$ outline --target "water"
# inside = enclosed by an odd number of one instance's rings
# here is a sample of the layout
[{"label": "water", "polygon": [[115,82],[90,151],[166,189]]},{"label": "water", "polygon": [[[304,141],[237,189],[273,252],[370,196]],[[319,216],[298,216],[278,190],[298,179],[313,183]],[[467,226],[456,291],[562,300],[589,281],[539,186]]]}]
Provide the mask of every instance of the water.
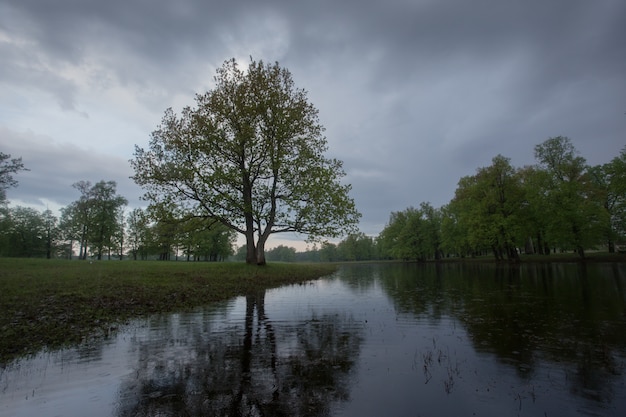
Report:
[{"label": "water", "polygon": [[157,316],[134,322],[107,338],[61,351],[45,353],[16,362],[0,372],[0,416],[259,416],[565,416],[626,416],[626,264],[560,265],[525,265],[511,268],[492,265],[348,265],[333,276],[318,281],[252,294],[191,312]]}]

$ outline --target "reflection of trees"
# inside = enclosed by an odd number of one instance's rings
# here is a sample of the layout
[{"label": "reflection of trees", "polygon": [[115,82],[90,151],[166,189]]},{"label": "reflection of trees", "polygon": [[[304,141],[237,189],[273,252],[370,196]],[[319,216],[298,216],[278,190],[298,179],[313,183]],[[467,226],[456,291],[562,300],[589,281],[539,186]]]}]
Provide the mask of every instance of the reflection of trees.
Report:
[{"label": "reflection of trees", "polygon": [[443,315],[455,317],[465,326],[476,350],[494,353],[504,363],[511,365],[522,378],[530,378],[540,363],[550,362],[568,372],[565,382],[576,395],[596,401],[605,402],[611,401],[612,384],[619,382],[624,369],[626,301],[625,297],[626,267],[622,264],[545,264],[512,266],[482,265],[417,265],[392,268],[390,274],[383,276],[382,287],[393,300],[399,314],[411,314],[420,318],[437,319]]},{"label": "reflection of trees", "polygon": [[390,296],[399,314],[407,314],[419,317],[426,317],[432,320],[438,320],[443,315],[454,311],[459,301],[457,292],[454,284],[458,282],[459,273],[457,269],[458,265],[422,264],[397,264],[390,267],[382,276],[381,284],[386,293]]},{"label": "reflection of trees", "polygon": [[371,263],[365,264],[356,264],[352,265],[348,268],[343,268],[338,276],[344,284],[358,295],[359,294],[369,291],[376,284],[376,280],[380,277],[380,265]]},{"label": "reflection of trees", "polygon": [[[171,346],[157,345],[163,341],[140,342],[137,369],[121,390],[118,415],[123,416],[192,416],[201,415],[224,416],[310,416],[327,415],[332,402],[348,399],[348,375],[360,351],[360,327],[345,315],[324,315],[305,322],[274,323],[266,316],[263,292],[246,296],[246,311],[243,326],[206,329],[207,323],[197,323],[187,328],[185,337],[170,335]],[[175,332],[175,325],[169,332]]]}]

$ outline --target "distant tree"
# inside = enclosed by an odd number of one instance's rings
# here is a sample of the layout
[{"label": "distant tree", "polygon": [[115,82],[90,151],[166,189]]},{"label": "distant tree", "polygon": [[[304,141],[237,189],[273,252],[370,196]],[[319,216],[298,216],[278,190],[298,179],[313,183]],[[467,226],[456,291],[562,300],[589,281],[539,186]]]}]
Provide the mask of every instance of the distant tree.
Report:
[{"label": "distant tree", "polygon": [[196,97],[197,108],[186,107],[178,117],[171,109],[166,111],[160,127],[153,132],[148,151],[137,146],[132,164],[135,171],[134,180],[147,190],[145,198],[153,204],[175,203],[190,217],[203,217],[216,221],[246,237],[246,262],[265,264],[265,244],[271,234],[296,231],[308,235],[310,239],[341,236],[354,230],[360,216],[348,194],[351,187],[340,182],[344,174],[341,161],[324,157],[327,146],[316,108],[308,102],[306,91],[295,88],[290,72],[276,64],[251,61],[246,72],[241,70],[234,59],[225,62],[217,72],[215,89]]},{"label": "distant tree", "polygon": [[49,252],[52,253],[52,242],[51,231],[48,217],[39,212],[33,208],[17,206],[8,209],[8,216],[2,220],[3,224],[2,233],[2,241],[3,255],[13,257],[46,257]]},{"label": "distant tree", "polygon": [[246,245],[244,245],[237,247],[237,248],[234,255],[233,254],[233,259],[237,261],[245,261],[246,257],[247,251]]},{"label": "distant tree", "polygon": [[608,176],[608,186],[609,192],[615,199],[610,213],[611,217],[611,226],[617,238],[623,245],[626,238],[626,147],[624,147],[618,156],[611,160],[609,164],[604,168]]},{"label": "distant tree", "polygon": [[421,232],[424,234],[424,248],[428,258],[433,258],[437,260],[441,259],[443,255],[441,230],[442,226],[442,213],[441,209],[434,208],[429,202],[422,202],[419,209],[424,222]]},{"label": "distant tree", "polygon": [[546,190],[548,189],[551,182],[550,176],[547,171],[535,166],[527,166],[519,170],[520,179],[523,195],[524,195],[520,214],[520,227],[521,233],[525,238],[525,253],[532,254],[550,255],[551,250],[550,248],[549,233],[551,221],[551,216],[547,215],[554,209],[547,197]]},{"label": "distant tree", "polygon": [[151,226],[149,235],[150,239],[150,252],[158,254],[158,260],[172,260],[172,255],[174,255],[174,259],[177,259],[178,253],[178,249],[181,244],[182,237],[180,228],[182,223],[175,216],[160,216]]},{"label": "distant tree", "polygon": [[464,256],[473,254],[476,248],[470,243],[469,236],[469,229],[470,225],[465,220],[465,208],[468,204],[468,202],[456,196],[446,205],[441,208],[442,217],[441,226],[442,250],[449,255]]},{"label": "distant tree", "polygon": [[402,211],[391,213],[389,221],[385,227],[380,233],[379,238],[383,253],[386,257],[398,259],[413,259],[413,255],[409,253],[412,242],[408,241],[408,233],[403,236],[403,232],[408,226],[409,218],[416,212],[412,206]]},{"label": "distant tree", "polygon": [[375,252],[373,239],[361,232],[355,233],[349,235],[337,245],[337,250],[339,258],[344,261],[361,261],[374,259],[373,258]]},{"label": "distant tree", "polygon": [[120,259],[118,260],[123,260],[124,253],[125,249],[127,235],[126,230],[126,219],[125,210],[121,206],[117,211],[117,215],[116,228],[112,236],[111,243],[109,246],[109,260],[111,257],[111,250],[116,250],[117,254],[115,255]]},{"label": "distant tree", "polygon": [[0,152],[0,204],[6,203],[6,189],[17,186],[18,182],[14,179],[12,174],[16,174],[20,171],[27,171],[22,162],[22,157],[10,159],[12,155]]},{"label": "distant tree", "polygon": [[564,248],[572,247],[583,259],[585,255],[585,248],[594,246],[600,241],[603,229],[605,213],[601,203],[594,198],[594,185],[589,174],[585,159],[580,156],[568,137],[558,136],[549,139],[535,147],[535,156],[541,169],[545,170],[548,175],[547,185],[543,192],[552,210],[545,214],[549,217],[548,233],[550,240]]},{"label": "distant tree", "polygon": [[89,181],[80,181],[72,185],[81,193],[78,200],[70,204],[62,210],[61,227],[66,237],[72,240],[78,239],[80,244],[79,259],[86,259],[89,248],[101,260],[105,249],[109,250],[116,245],[115,237],[119,235],[119,230],[124,226],[119,223],[123,216],[119,215],[128,201],[123,197],[116,194],[116,181],[100,181],[92,186]]},{"label": "distant tree", "polygon": [[506,256],[509,260],[517,260],[519,256],[517,249],[520,239],[522,209],[524,197],[520,177],[515,168],[510,165],[510,159],[497,154],[492,160],[492,166],[477,169],[477,179],[472,197],[477,204],[477,210],[473,213],[478,216],[483,234],[483,243],[490,246],[496,259],[502,259]]},{"label": "distant tree", "polygon": [[329,242],[322,242],[321,247],[319,250],[319,257],[321,262],[335,262],[339,260],[339,256],[337,248],[337,245]]},{"label": "distant tree", "polygon": [[144,260],[147,256],[148,235],[149,231],[150,221],[146,212],[140,208],[134,208],[129,214],[126,219],[128,242],[129,252],[135,261],[139,257]]},{"label": "distant tree", "polygon": [[96,251],[97,260],[101,260],[105,249],[109,249],[114,246],[114,238],[121,228],[119,222],[121,209],[127,204],[127,200],[123,197],[116,194],[116,181],[99,181],[90,189],[89,196],[91,201],[93,220],[91,241]]},{"label": "distant tree", "polygon": [[193,218],[185,221],[181,221],[181,243],[187,256],[187,260],[192,260],[219,261],[223,261],[233,254],[233,245],[236,237],[235,232],[221,224],[212,222],[205,218]]},{"label": "distant tree", "polygon": [[382,256],[398,259],[423,261],[429,259],[439,259],[441,255],[441,238],[442,218],[440,210],[434,208],[428,203],[421,203],[419,210],[411,207],[399,212],[392,212],[388,223],[380,234],[378,239]]},{"label": "distant tree", "polygon": [[286,262],[294,262],[296,259],[296,249],[292,247],[288,247],[283,245],[279,245],[279,246],[267,251],[266,255],[267,259],[271,261]]},{"label": "distant tree", "polygon": [[60,238],[64,243],[63,257],[67,259],[72,259],[74,252],[74,246],[75,242],[80,242],[81,231],[81,227],[75,218],[75,211],[76,206],[74,202],[60,209],[61,213],[59,224]]},{"label": "distant tree", "polygon": [[615,242],[620,241],[626,237],[626,148],[624,148],[618,157],[613,158],[609,163],[592,167],[588,170],[591,180],[595,188],[593,199],[601,203],[605,211],[604,226],[604,230],[603,234],[610,253],[615,252]]},{"label": "distant tree", "polygon": [[44,223],[45,230],[44,239],[45,237],[46,258],[50,259],[55,256],[56,249],[60,234],[60,231],[58,225],[58,220],[53,214],[51,210],[47,209],[41,214],[42,219]]}]

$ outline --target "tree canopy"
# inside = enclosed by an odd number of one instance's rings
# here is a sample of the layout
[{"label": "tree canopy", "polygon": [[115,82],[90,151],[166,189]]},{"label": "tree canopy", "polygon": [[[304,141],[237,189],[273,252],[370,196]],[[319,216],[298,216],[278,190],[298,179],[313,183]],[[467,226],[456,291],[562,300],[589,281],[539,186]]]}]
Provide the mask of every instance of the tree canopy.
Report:
[{"label": "tree canopy", "polygon": [[185,107],[179,116],[170,109],[166,110],[161,125],[152,133],[148,150],[136,146],[132,166],[135,172],[133,179],[146,190],[145,198],[154,206],[175,204],[190,217],[198,217],[210,219],[244,235],[246,239],[246,262],[265,264],[265,243],[271,234],[285,232],[300,232],[312,240],[323,237],[336,237],[354,231],[360,216],[349,194],[351,186],[340,182],[345,175],[341,161],[324,157],[327,146],[316,108],[308,101],[306,91],[295,87],[291,73],[277,64],[252,61],[244,72],[234,59],[225,62],[215,77],[215,87],[207,93],[196,95],[196,107]]}]

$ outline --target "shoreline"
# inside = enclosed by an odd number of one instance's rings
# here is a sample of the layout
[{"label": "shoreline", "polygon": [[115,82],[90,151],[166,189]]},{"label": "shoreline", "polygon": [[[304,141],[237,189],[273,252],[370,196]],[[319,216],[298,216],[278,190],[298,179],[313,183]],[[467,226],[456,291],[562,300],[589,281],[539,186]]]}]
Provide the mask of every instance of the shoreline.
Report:
[{"label": "shoreline", "polygon": [[95,262],[37,259],[17,259],[1,258],[0,263],[0,370],[16,359],[36,353],[43,349],[55,349],[80,343],[94,337],[100,337],[132,319],[144,317],[152,314],[185,311],[214,302],[286,285],[298,284],[332,274],[338,265],[326,264],[291,264],[273,263],[260,267],[243,263],[172,262],[154,261],[101,261]]}]

